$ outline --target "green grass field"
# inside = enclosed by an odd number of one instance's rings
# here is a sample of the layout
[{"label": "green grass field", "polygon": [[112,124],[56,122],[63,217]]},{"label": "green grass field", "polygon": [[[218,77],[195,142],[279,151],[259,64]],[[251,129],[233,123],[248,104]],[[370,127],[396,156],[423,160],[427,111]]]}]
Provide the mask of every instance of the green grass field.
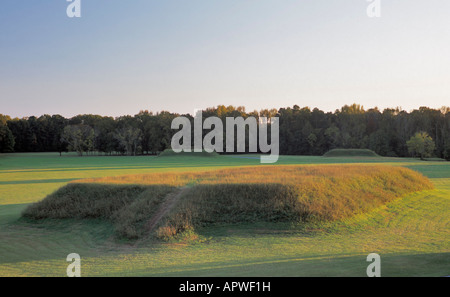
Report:
[{"label": "green grass field", "polygon": [[379,164],[408,167],[421,173],[430,178],[436,189],[409,194],[364,214],[338,221],[317,224],[261,223],[231,224],[200,228],[194,237],[187,236],[166,242],[150,238],[136,242],[120,240],[114,235],[114,226],[106,221],[95,219],[45,220],[31,223],[20,216],[22,212],[30,203],[39,201],[71,181],[79,179],[159,172],[186,172],[222,169],[229,167],[260,166],[258,156],[254,155],[206,157],[192,157],[188,156],[164,158],[158,157],[78,157],[71,154],[44,153],[0,155],[0,276],[66,276],[66,256],[71,253],[81,254],[81,276],[366,276],[366,256],[370,253],[381,254],[381,276],[450,276],[450,162],[419,161],[415,159],[372,157],[335,157],[281,156],[277,164],[301,164],[311,166],[319,164]]}]

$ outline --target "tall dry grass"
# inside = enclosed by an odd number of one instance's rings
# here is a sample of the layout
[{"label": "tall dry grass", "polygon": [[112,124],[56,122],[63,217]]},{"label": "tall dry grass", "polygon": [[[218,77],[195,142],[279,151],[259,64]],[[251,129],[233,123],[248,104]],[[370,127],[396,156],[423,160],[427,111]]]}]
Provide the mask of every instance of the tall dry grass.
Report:
[{"label": "tall dry grass", "polygon": [[313,166],[305,165],[287,165],[244,167],[198,172],[173,172],[118,176],[98,178],[75,181],[74,183],[85,183],[106,184],[153,185],[180,186],[206,184],[234,184],[238,183],[257,184],[287,184],[300,186],[304,185],[309,188],[314,187],[318,191],[327,189],[331,185],[336,185],[343,181],[347,183],[351,181],[358,182],[363,184],[369,181],[377,180],[384,183],[382,187],[388,187],[394,184],[398,189],[405,188],[409,188],[415,186],[409,181],[416,181],[418,187],[427,186],[432,187],[431,182],[421,174],[406,168],[383,165],[317,165]]}]

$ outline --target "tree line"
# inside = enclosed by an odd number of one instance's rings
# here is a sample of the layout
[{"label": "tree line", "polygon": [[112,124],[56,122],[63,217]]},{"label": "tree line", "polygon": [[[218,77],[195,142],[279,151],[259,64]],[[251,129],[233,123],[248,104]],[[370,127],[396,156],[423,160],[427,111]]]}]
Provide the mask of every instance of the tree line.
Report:
[{"label": "tree line", "polygon": [[[219,106],[203,110],[203,119],[212,116],[218,117],[225,123],[226,117],[279,117],[280,155],[321,155],[334,148],[359,148],[370,149],[383,156],[410,157],[412,152],[408,147],[408,143],[418,132],[432,140],[432,155],[450,160],[450,107],[435,109],[424,107],[408,112],[399,108],[379,110],[377,107],[366,110],[360,105],[354,104],[345,106],[333,112],[325,112],[317,108],[311,109],[307,107],[301,108],[297,105],[285,108],[246,112],[245,107]],[[132,155],[156,154],[170,147],[172,137],[177,131],[171,129],[172,120],[179,116],[185,116],[193,122],[194,118],[191,114],[183,115],[164,111],[156,113],[145,110],[133,116],[112,117],[88,114],[67,118],[60,115],[44,115],[37,117],[13,118],[0,114],[0,152],[58,152],[75,151],[79,154]],[[203,130],[204,135],[209,130]]]}]

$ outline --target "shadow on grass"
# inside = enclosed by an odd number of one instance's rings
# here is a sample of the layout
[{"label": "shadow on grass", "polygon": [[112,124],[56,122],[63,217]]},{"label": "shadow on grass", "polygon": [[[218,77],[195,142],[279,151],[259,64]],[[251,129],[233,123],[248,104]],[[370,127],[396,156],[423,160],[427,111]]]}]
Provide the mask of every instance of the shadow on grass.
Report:
[{"label": "shadow on grass", "polygon": [[421,173],[429,178],[450,178],[450,162],[440,162],[433,165],[428,164],[422,165],[408,165],[404,166],[404,167],[417,171]]},{"label": "shadow on grass", "polygon": [[114,239],[114,228],[113,224],[105,220],[97,219],[50,219],[34,220],[22,217],[16,218],[4,224],[0,233],[1,240],[0,243],[0,264],[15,263],[33,261],[42,261],[58,259],[65,262],[65,257],[70,253],[75,251],[86,256],[96,256],[101,249],[106,252],[116,247]]},{"label": "shadow on grass", "polygon": [[[252,261],[233,261],[208,263],[205,265],[178,267],[176,272],[155,273],[154,276],[179,277],[179,276],[188,277],[227,277],[231,276],[238,277],[367,277],[366,269],[369,264],[366,260],[368,253],[356,255],[346,255],[332,254],[326,255],[260,259]],[[450,264],[450,253],[426,253],[422,254],[408,253],[395,254],[397,253],[386,254],[380,253],[381,261],[381,277],[441,277],[450,274],[448,268]]]}]

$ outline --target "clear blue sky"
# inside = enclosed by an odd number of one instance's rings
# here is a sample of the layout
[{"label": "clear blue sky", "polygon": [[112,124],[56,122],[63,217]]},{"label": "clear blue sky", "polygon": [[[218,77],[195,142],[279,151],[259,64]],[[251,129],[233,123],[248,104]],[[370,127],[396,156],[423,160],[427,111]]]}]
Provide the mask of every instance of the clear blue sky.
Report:
[{"label": "clear blue sky", "polygon": [[195,109],[215,106],[219,104],[245,106],[248,111],[297,105],[332,111],[346,104],[358,103],[367,108],[401,107],[406,110],[427,106],[435,108],[450,104],[450,0],[381,0],[381,18],[369,18],[365,12],[369,3],[365,0],[155,0],[82,0],[81,18],[68,18],[65,11],[69,3],[64,0],[2,0],[0,4],[0,113],[18,117],[47,114],[60,114],[67,117],[89,113],[114,116],[133,115],[144,109],[192,114]]}]

